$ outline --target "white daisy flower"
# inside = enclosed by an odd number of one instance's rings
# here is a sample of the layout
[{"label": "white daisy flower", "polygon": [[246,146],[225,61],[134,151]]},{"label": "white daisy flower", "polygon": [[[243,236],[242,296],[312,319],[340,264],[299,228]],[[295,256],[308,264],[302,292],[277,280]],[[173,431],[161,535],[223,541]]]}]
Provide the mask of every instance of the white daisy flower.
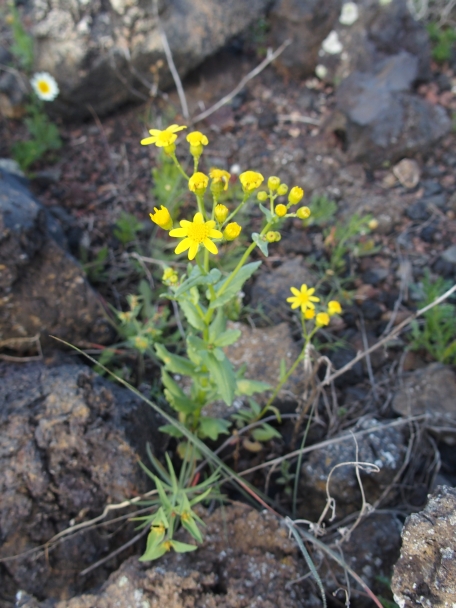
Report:
[{"label": "white daisy flower", "polygon": [[333,30],[327,37],[323,42],[321,47],[326,53],[331,54],[339,54],[343,50],[343,46],[339,39],[337,32]]},{"label": "white daisy flower", "polygon": [[341,14],[339,20],[341,24],[349,26],[356,22],[359,16],[359,12],[358,7],[354,2],[348,2],[343,4]]},{"label": "white daisy flower", "polygon": [[56,80],[49,73],[45,72],[35,73],[30,81],[33,88],[37,96],[41,99],[45,101],[53,101],[57,97],[59,93],[59,89]]}]

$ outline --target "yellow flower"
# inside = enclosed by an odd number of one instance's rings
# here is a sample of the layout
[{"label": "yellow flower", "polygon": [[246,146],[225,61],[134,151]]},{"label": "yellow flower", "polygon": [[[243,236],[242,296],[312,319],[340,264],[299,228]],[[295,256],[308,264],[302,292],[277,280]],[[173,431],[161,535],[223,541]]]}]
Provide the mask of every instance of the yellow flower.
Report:
[{"label": "yellow flower", "polygon": [[223,190],[227,190],[229,182],[231,175],[228,171],[215,168],[212,168],[209,173],[209,175],[212,179],[212,186],[219,184],[223,184]]},{"label": "yellow flower", "polygon": [[186,138],[187,142],[191,145],[189,146],[195,146],[195,147],[203,145],[208,145],[209,142],[207,137],[205,135],[198,131],[194,131],[194,132],[189,133]]},{"label": "yellow flower", "polygon": [[342,310],[341,306],[339,302],[333,300],[328,303],[328,314],[331,316],[335,314],[341,314]]},{"label": "yellow flower", "polygon": [[267,183],[269,189],[273,191],[277,190],[277,189],[280,185],[280,180],[281,179],[275,176],[272,176],[268,178],[268,182]]},{"label": "yellow flower", "polygon": [[287,213],[288,210],[286,206],[287,205],[279,204],[275,207],[275,212],[278,217],[284,217]]},{"label": "yellow flower", "polygon": [[313,319],[315,316],[315,311],[316,310],[308,308],[304,313],[304,318],[307,320]]},{"label": "yellow flower", "polygon": [[214,214],[216,219],[219,223],[223,223],[226,219],[228,215],[229,211],[227,207],[225,205],[221,204],[217,204],[214,210]]},{"label": "yellow flower", "polygon": [[59,89],[56,80],[49,73],[45,72],[35,73],[30,82],[37,96],[41,99],[45,101],[53,101],[57,97],[59,93]]},{"label": "yellow flower", "polygon": [[176,246],[175,253],[178,254],[188,250],[188,260],[194,259],[199,249],[199,245],[203,245],[209,252],[215,254],[219,253],[217,247],[210,239],[222,238],[222,233],[218,230],[214,229],[215,221],[211,220],[205,222],[202,214],[199,212],[194,215],[193,223],[187,220],[180,220],[181,227],[170,231],[170,236],[184,239]]},{"label": "yellow flower", "polygon": [[304,192],[302,188],[295,186],[290,191],[288,198],[289,203],[293,205],[299,203],[302,199],[304,195]]},{"label": "yellow flower", "polygon": [[294,309],[301,307],[301,310],[304,314],[307,309],[314,309],[315,307],[314,302],[318,302],[321,300],[317,297],[313,296],[315,288],[308,289],[306,284],[303,284],[300,290],[294,287],[291,287],[291,290],[294,296],[287,298],[287,302],[291,302],[291,308]]},{"label": "yellow flower", "polygon": [[188,184],[189,190],[198,194],[203,194],[207,187],[209,182],[209,178],[204,173],[200,172],[195,172],[189,180]]},{"label": "yellow flower", "polygon": [[272,243],[276,241],[276,232],[274,231],[268,231],[265,235],[265,239],[268,243]]},{"label": "yellow flower", "polygon": [[368,222],[368,226],[370,230],[375,230],[378,228],[379,224],[378,220],[374,218]]},{"label": "yellow flower", "polygon": [[237,238],[241,232],[242,229],[240,225],[235,222],[232,222],[227,225],[224,230],[223,235],[226,240],[231,241]]},{"label": "yellow flower", "polygon": [[148,348],[149,344],[146,338],[145,338],[141,336],[136,336],[134,340],[134,344],[137,349],[142,352],[143,352]]},{"label": "yellow flower", "polygon": [[261,202],[265,202],[269,198],[267,192],[263,191],[259,191],[257,194],[257,200]]},{"label": "yellow flower", "polygon": [[151,220],[163,229],[165,230],[169,230],[172,228],[173,222],[170,214],[167,208],[162,205],[160,208],[160,210],[154,207],[154,214],[151,213],[150,216]]},{"label": "yellow flower", "polygon": [[311,214],[311,209],[310,211],[309,207],[306,206],[298,209],[296,213],[297,217],[301,219],[307,219]]},{"label": "yellow flower", "polygon": [[260,173],[252,171],[247,171],[240,174],[239,178],[243,187],[244,192],[248,193],[251,192],[260,186],[264,180],[264,177]]},{"label": "yellow flower", "polygon": [[173,284],[177,282],[178,278],[178,276],[176,272],[173,268],[169,267],[165,268],[163,273],[162,280],[163,282],[167,282]]},{"label": "yellow flower", "polygon": [[317,327],[321,327],[326,326],[329,324],[330,320],[329,314],[325,312],[321,312],[316,315],[316,318],[315,323]]},{"label": "yellow flower", "polygon": [[188,127],[184,126],[180,126],[173,124],[163,130],[159,130],[155,129],[149,130],[151,137],[146,138],[141,140],[141,145],[147,145],[154,144],[158,147],[167,147],[174,143],[177,138],[176,133]]},{"label": "yellow flower", "polygon": [[277,194],[280,196],[286,195],[288,191],[288,187],[286,184],[282,183],[278,188],[277,190]]}]

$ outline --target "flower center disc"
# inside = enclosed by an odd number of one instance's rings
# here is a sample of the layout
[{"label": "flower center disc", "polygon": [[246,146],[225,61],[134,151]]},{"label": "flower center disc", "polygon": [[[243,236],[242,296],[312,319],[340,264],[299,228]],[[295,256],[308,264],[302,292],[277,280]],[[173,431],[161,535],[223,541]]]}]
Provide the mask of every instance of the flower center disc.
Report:
[{"label": "flower center disc", "polygon": [[209,230],[205,224],[197,224],[193,223],[188,229],[188,238],[196,242],[201,243],[208,237]]},{"label": "flower center disc", "polygon": [[43,93],[47,93],[50,91],[50,87],[48,83],[43,81],[40,81],[38,85],[39,90]]}]

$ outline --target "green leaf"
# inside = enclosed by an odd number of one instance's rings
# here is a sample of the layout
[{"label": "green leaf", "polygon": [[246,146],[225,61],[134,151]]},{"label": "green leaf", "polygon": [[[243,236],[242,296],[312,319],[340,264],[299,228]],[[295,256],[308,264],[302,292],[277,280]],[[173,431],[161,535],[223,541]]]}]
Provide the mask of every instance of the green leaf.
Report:
[{"label": "green leaf", "polygon": [[269,209],[265,207],[260,203],[259,205],[260,209],[265,216],[268,223],[275,219],[275,216],[271,213]]},{"label": "green leaf", "polygon": [[214,284],[219,281],[221,276],[221,272],[217,269],[213,269],[206,275],[203,274],[198,266],[194,266],[187,280],[186,280],[179,286],[175,292],[175,296],[177,297],[189,291],[193,287],[200,285],[205,285]]},{"label": "green leaf", "polygon": [[282,358],[280,361],[280,371],[279,380],[280,382],[283,381],[287,373],[286,363],[284,359]]},{"label": "green leaf", "polygon": [[185,316],[190,325],[196,329],[203,331],[206,329],[206,325],[201,317],[197,308],[194,303],[193,303],[188,300],[184,300],[182,297],[179,301],[180,307],[184,313]]},{"label": "green leaf", "polygon": [[187,396],[179,386],[166,371],[165,369],[162,369],[161,377],[163,385],[167,388],[172,395],[179,398],[183,398]]},{"label": "green leaf", "polygon": [[199,427],[199,436],[204,439],[208,438],[214,441],[216,440],[220,434],[229,434],[229,428],[232,424],[228,421],[223,419],[208,417],[205,416],[200,418]]},{"label": "green leaf", "polygon": [[197,403],[186,397],[179,397],[172,395],[168,389],[165,389],[164,392],[166,398],[172,407],[177,411],[186,414],[192,413],[199,407]]},{"label": "green leaf", "polygon": [[271,386],[268,384],[260,381],[245,379],[238,379],[237,382],[237,386],[236,395],[245,395],[250,396],[256,393],[260,393],[271,389]]},{"label": "green leaf", "polygon": [[204,359],[204,361],[208,369],[212,381],[216,387],[219,394],[225,403],[229,406],[232,404],[234,398],[236,383],[236,381],[232,366],[228,359],[226,358],[222,361],[218,361],[212,353],[207,353]]},{"label": "green leaf", "polygon": [[226,317],[223,311],[223,309],[219,308],[216,313],[215,317],[209,327],[209,342],[214,343],[218,336],[222,334],[226,329]]},{"label": "green leaf", "polygon": [[200,353],[206,353],[208,349],[208,344],[203,340],[193,335],[189,335],[187,338],[187,344],[194,350]]},{"label": "green leaf", "polygon": [[158,356],[165,364],[167,370],[173,373],[189,376],[193,376],[195,372],[195,365],[191,361],[184,357],[170,353],[163,345],[157,343],[154,345]]},{"label": "green leaf", "polygon": [[143,562],[156,560],[165,554],[168,550],[164,542],[157,546],[151,546],[151,548],[146,548],[145,553],[138,560]]},{"label": "green leaf", "polygon": [[159,431],[167,434],[172,437],[179,438],[183,437],[183,433],[173,425],[171,424],[166,424],[168,425],[163,425],[159,427]]},{"label": "green leaf", "polygon": [[218,347],[224,347],[235,343],[240,337],[242,333],[239,329],[228,329],[219,335],[213,342],[214,345]]},{"label": "green leaf", "polygon": [[268,257],[268,247],[269,243],[267,241],[263,240],[261,236],[257,233],[252,233],[251,237],[252,237],[253,242],[255,242],[265,257]]},{"label": "green leaf", "polygon": [[[252,262],[242,267],[222,295],[217,296],[216,300],[210,303],[210,308],[216,308],[222,306],[231,300],[241,289],[247,279],[249,279],[262,263],[260,260],[256,262]],[[230,279],[228,277],[216,284],[215,288],[216,292],[219,292],[223,286]]]},{"label": "green leaf", "polygon": [[256,441],[265,442],[270,440],[275,437],[277,438],[281,438],[281,434],[277,430],[267,423],[262,423],[261,427],[257,428],[252,431],[252,436]]},{"label": "green leaf", "polygon": [[193,551],[197,549],[197,545],[192,545],[185,543],[173,540],[174,541],[170,541],[170,543],[174,550],[178,553],[183,553]]},{"label": "green leaf", "polygon": [[173,509],[170,501],[167,495],[162,482],[161,481],[158,477],[154,476],[154,480],[160,500],[162,506],[167,509],[169,510]]},{"label": "green leaf", "polygon": [[194,519],[192,518],[185,519],[185,520],[181,518],[182,525],[191,535],[197,542],[202,543],[203,539],[201,532],[198,527]]}]

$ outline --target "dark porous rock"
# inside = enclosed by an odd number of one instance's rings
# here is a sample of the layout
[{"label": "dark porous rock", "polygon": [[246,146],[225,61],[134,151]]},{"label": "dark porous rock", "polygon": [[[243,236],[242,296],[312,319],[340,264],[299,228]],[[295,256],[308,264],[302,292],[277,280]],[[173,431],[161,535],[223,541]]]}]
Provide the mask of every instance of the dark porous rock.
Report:
[{"label": "dark porous rock", "polygon": [[402,546],[400,558],[395,566],[391,586],[396,603],[402,608],[421,608],[452,607],[456,605],[456,489],[440,485],[429,498],[428,503],[423,511],[413,514],[406,520],[402,534]]},{"label": "dark porous rock", "polygon": [[23,181],[0,169],[0,340],[10,340],[38,336],[43,347],[57,347],[57,342],[49,337],[52,335],[77,345],[83,345],[89,342],[107,343],[113,334],[105,318],[98,297],[87,282],[81,266],[62,248],[66,243],[65,235],[57,222],[30,193]]},{"label": "dark porous rock", "polygon": [[355,71],[373,73],[378,63],[387,58],[405,51],[416,60],[416,71],[411,72],[412,80],[424,81],[431,78],[429,37],[423,24],[416,21],[409,11],[406,0],[399,0],[383,5],[377,0],[356,0],[357,11],[347,20],[342,12],[330,35],[339,43],[327,46],[327,41],[324,42],[319,54],[317,73],[323,79],[337,84]]},{"label": "dark porous rock", "polygon": [[430,212],[428,208],[427,204],[425,200],[420,200],[415,203],[409,206],[406,211],[406,214],[408,218],[414,221],[426,221],[430,216]]},{"label": "dark porous rock", "polygon": [[116,565],[115,559],[86,577],[78,577],[79,572],[128,540],[135,534],[131,525],[114,535],[100,529],[89,529],[87,533],[70,536],[62,543],[49,547],[49,553],[37,549],[67,527],[98,516],[108,503],[118,503],[137,496],[147,489],[147,478],[138,465],[138,455],[146,462],[145,443],[150,442],[154,450],[161,442],[157,430],[157,420],[151,408],[125,389],[120,388],[97,376],[88,367],[72,364],[52,368],[36,363],[20,366],[0,364],[0,557],[5,558],[25,553],[18,558],[4,561],[0,573],[0,589],[12,599],[18,588],[41,597],[64,598],[100,583]]},{"label": "dark porous rock", "polygon": [[[276,518],[265,512],[259,513],[246,505],[237,504],[216,510],[211,516],[201,510],[200,514],[207,526],[204,530],[205,541],[195,552],[179,554],[173,552],[165,554],[158,563],[141,563],[136,556],[128,559],[117,572],[113,573],[99,591],[59,602],[53,608],[112,608],[188,608],[193,607],[222,608],[320,608],[321,600],[315,596],[306,584],[289,584],[303,575],[304,570],[302,561],[297,558],[297,546],[288,536],[288,530],[279,524]],[[46,604],[38,602],[32,598],[26,598],[19,608],[46,608]],[[188,536],[178,535],[178,539],[188,541]]]},{"label": "dark porous rock", "polygon": [[317,63],[318,53],[322,43],[333,27],[338,17],[342,4],[342,0],[276,0],[269,14],[271,29],[270,35],[272,44],[277,47],[287,39],[291,40],[291,44],[280,56],[275,63],[281,71],[294,77],[304,77],[312,74]]},{"label": "dark porous rock", "polygon": [[301,256],[295,258],[288,260],[278,267],[270,271],[265,270],[261,271],[254,284],[251,291],[251,307],[258,308],[262,317],[266,317],[271,322],[276,324],[289,319],[290,313],[290,304],[286,301],[288,297],[293,295],[290,290],[292,286],[299,289],[303,283],[310,287],[315,283],[315,278],[313,274],[305,265]]},{"label": "dark porous rock", "polygon": [[456,444],[456,433],[450,430],[456,426],[456,376],[451,368],[440,363],[433,363],[424,368],[416,370],[407,376],[393,399],[392,406],[395,412],[403,416],[417,416],[425,414],[428,418],[427,425],[438,433],[440,439],[452,445]]},{"label": "dark porous rock", "polygon": [[451,122],[443,107],[431,104],[419,97],[408,92],[412,83],[418,74],[418,59],[405,51],[379,62],[374,73],[355,71],[341,83],[336,93],[337,109],[329,119],[326,128],[333,131],[333,125],[345,133],[348,150],[348,155],[351,160],[361,160],[372,167],[379,167],[386,161],[395,162],[403,157],[425,152],[451,129]]},{"label": "dark porous rock", "polygon": [[[341,369],[356,357],[357,351],[351,346],[337,348],[331,351],[328,355],[335,370]],[[349,369],[335,380],[336,386],[340,387],[355,384],[359,382],[363,379],[363,365],[360,360]]]},{"label": "dark porous rock", "polygon": [[[356,572],[367,586],[377,595],[385,595],[385,579],[389,580],[395,563],[400,554],[402,524],[394,514],[373,512],[366,517],[350,532],[350,525],[340,531],[346,539],[337,546],[348,565]],[[342,590],[346,585],[346,572],[337,564],[325,558],[322,567],[319,572],[328,598],[333,594],[341,600],[345,599]],[[366,594],[364,589],[355,581],[351,589],[351,604],[357,608],[372,608],[373,602]]]},{"label": "dark porous rock", "polygon": [[[289,323],[281,323],[273,327],[259,328],[252,328],[241,323],[231,323],[230,328],[242,330],[241,336],[235,344],[228,346],[225,350],[226,355],[235,367],[239,368],[244,365],[246,366],[245,378],[268,383],[273,389],[280,382],[280,366],[283,359],[288,370],[300,354],[300,350],[297,344],[292,338]],[[290,401],[290,394],[293,401],[300,396],[304,387],[303,382],[302,368],[297,368],[279,394],[279,400],[283,402]],[[262,403],[266,401],[270,393],[255,394],[255,399]]]},{"label": "dark porous rock", "polygon": [[[403,463],[405,452],[404,438],[400,430],[393,427],[383,428],[382,423],[375,419],[362,419],[351,429],[354,434],[360,431],[367,431],[355,439],[351,433],[345,433],[328,446],[312,451],[306,463],[302,466],[300,482],[301,503],[299,507],[299,516],[317,522],[326,504],[326,486],[329,474],[333,471],[330,479],[329,488],[330,495],[335,501],[335,516],[340,518],[359,510],[362,505],[361,493],[353,464],[356,460],[356,441],[358,446],[358,461],[372,464],[379,468],[378,472],[366,466],[359,470],[367,502],[373,504],[393,481]],[[343,466],[336,466],[344,463],[349,463]],[[332,516],[330,510],[328,517]]]},{"label": "dark porous rock", "polygon": [[375,301],[370,299],[363,300],[361,307],[361,311],[364,318],[369,321],[375,321],[379,320],[382,314],[383,310],[381,306]]},{"label": "dark porous rock", "polygon": [[424,241],[428,243],[432,243],[434,240],[435,235],[438,229],[438,224],[434,222],[431,222],[431,223],[423,228],[420,233],[420,238]]},{"label": "dark porous rock", "polygon": [[[154,85],[163,90],[174,83],[166,60],[161,32],[154,9],[155,3],[141,0],[82,1],[54,0],[51,4],[35,0],[26,3],[25,15],[31,25],[31,32],[34,38],[35,71],[48,71],[56,78],[61,92],[52,104],[51,109],[73,119],[89,115],[89,104],[98,115],[104,114],[130,101],[147,100]],[[182,78],[191,70],[262,16],[270,0],[251,0],[246,11],[244,0],[157,0],[161,24],[169,45],[177,71]],[[150,69],[155,70],[155,79]]]}]

